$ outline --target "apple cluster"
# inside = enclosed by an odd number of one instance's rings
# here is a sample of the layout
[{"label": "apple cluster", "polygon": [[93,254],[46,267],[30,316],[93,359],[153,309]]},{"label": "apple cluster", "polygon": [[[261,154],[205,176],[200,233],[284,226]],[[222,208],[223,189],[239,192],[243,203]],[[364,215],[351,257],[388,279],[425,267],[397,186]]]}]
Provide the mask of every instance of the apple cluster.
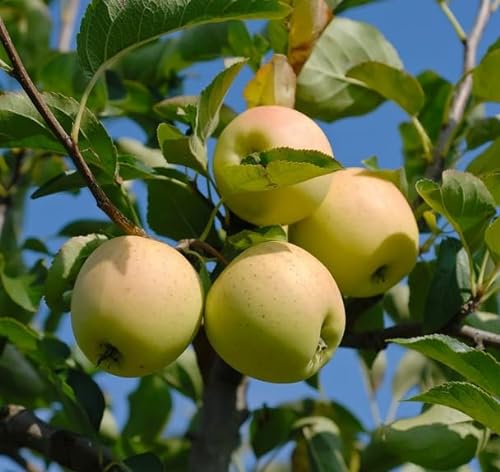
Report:
[{"label": "apple cluster", "polygon": [[367,297],[383,293],[411,271],[418,254],[418,228],[412,211],[405,198],[393,183],[368,170],[357,168],[344,169],[292,185],[258,191],[233,192],[224,167],[239,165],[250,154],[280,147],[320,151],[333,157],[329,141],[319,126],[304,114],[289,108],[277,106],[263,106],[250,109],[235,118],[220,135],[214,154],[213,169],[219,193],[226,207],[239,217],[257,226],[288,225],[288,241],[268,241],[257,244],[244,251],[225,268],[205,295],[195,270],[180,252],[161,242],[135,236],[117,237],[101,245],[85,262],[76,280],[71,301],[72,325],[77,343],[89,359],[111,373],[123,376],[140,376],[156,371],[174,361],[191,342],[202,323],[210,343],[224,361],[244,374],[269,382],[294,382],[311,377],[330,359],[341,341],[345,326],[344,297]]}]

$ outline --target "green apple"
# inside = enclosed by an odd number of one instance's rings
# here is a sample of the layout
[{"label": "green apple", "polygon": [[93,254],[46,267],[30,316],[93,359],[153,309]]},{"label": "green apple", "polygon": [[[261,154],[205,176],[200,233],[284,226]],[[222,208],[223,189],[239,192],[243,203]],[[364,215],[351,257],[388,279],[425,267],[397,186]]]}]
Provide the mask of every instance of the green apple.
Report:
[{"label": "green apple", "polygon": [[287,242],[269,241],[252,246],[234,259],[215,281],[207,295],[205,315],[205,330],[210,343],[223,360],[235,369],[245,374],[261,380],[279,383],[300,381],[313,375],[330,359],[341,340],[345,326],[345,312],[342,297],[334,280],[326,268],[315,258],[304,250]]},{"label": "green apple", "polygon": [[310,179],[300,183],[279,188],[253,192],[232,193],[223,170],[226,166],[237,165],[250,154],[280,147],[285,147],[302,150],[315,150],[333,156],[329,141],[319,126],[307,116],[293,109],[286,107],[273,105],[250,108],[236,117],[224,130],[219,138],[214,152],[213,169],[218,190],[227,207],[242,219],[256,225],[288,224],[306,218],[326,197],[331,179],[331,174]]},{"label": "green apple", "polygon": [[385,292],[411,271],[415,264],[419,249],[419,234],[417,224],[412,211],[404,196],[392,182],[378,177],[375,173],[359,168],[351,168],[338,171],[333,174],[330,190],[325,200],[311,216],[289,227],[289,239],[318,258],[330,271],[344,296],[367,297]]},{"label": "green apple", "polygon": [[196,271],[180,253],[166,244],[151,239],[135,236],[122,236],[110,240],[98,247],[84,263],[76,279],[71,300],[71,320],[76,342],[89,360],[112,374],[127,377],[147,375],[171,363],[183,352],[195,336],[201,321],[203,302],[202,288]]}]

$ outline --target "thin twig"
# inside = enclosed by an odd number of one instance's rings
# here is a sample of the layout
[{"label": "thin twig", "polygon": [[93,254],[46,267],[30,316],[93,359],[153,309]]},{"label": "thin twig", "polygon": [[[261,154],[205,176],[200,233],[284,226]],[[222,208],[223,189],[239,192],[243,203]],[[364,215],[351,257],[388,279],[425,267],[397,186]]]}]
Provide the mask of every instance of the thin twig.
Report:
[{"label": "thin twig", "polygon": [[61,0],[61,24],[58,42],[58,51],[65,52],[70,51],[71,41],[73,35],[76,17],[78,13],[80,2],[80,0]]},{"label": "thin twig", "polygon": [[491,0],[481,0],[479,10],[474,24],[470,34],[464,41],[464,49],[463,76],[461,81],[457,87],[451,103],[447,122],[442,129],[439,135],[434,149],[432,165],[429,166],[426,171],[426,177],[435,180],[439,179],[444,169],[445,164],[444,162],[453,141],[454,135],[463,119],[466,106],[471,94],[472,88],[472,77],[470,73],[476,64],[477,48],[484,31],[492,12],[492,7]]},{"label": "thin twig", "polygon": [[229,261],[216,249],[208,243],[199,239],[184,239],[179,241],[175,248],[180,251],[181,251],[190,249],[199,252],[205,253],[215,258],[225,266],[229,265]]},{"label": "thin twig", "polygon": [[78,146],[66,132],[46,104],[41,94],[36,87],[27,72],[7,30],[2,18],[0,18],[0,39],[8,55],[13,67],[11,74],[20,84],[57,139],[61,142],[67,151],[75,166],[82,176],[95,199],[98,207],[106,213],[114,223],[115,223],[127,234],[142,236],[147,236],[144,230],[133,223],[114,205],[102,189],[96,180],[91,170],[85,161]]},{"label": "thin twig", "polygon": [[443,12],[446,16],[450,22],[460,41],[464,44],[467,40],[467,36],[459,21],[451,10],[448,5],[448,0],[442,0],[444,1],[439,1],[439,5]]}]

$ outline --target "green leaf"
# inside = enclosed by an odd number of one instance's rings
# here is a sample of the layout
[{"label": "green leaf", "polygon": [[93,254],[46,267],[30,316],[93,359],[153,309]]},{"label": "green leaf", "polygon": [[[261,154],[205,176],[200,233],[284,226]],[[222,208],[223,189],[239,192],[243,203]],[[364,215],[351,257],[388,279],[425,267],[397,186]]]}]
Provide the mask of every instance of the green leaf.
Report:
[{"label": "green leaf", "polygon": [[488,148],[473,159],[467,167],[466,170],[480,178],[492,195],[495,201],[496,205],[500,205],[500,138],[497,138]]},{"label": "green leaf", "polygon": [[406,173],[404,168],[394,169],[386,169],[380,168],[378,163],[378,159],[375,155],[369,158],[362,161],[363,165],[368,169],[379,177],[394,183],[407,199],[408,197],[408,183],[406,177]]},{"label": "green leaf", "polygon": [[197,108],[197,113],[194,134],[203,143],[212,135],[217,127],[219,120],[219,113],[223,105],[224,100],[229,89],[236,77],[246,63],[246,61],[239,61],[234,63],[218,74],[209,85],[201,93]]},{"label": "green leaf", "polygon": [[43,283],[46,276],[46,269],[41,261],[34,266],[29,272],[11,274],[6,266],[6,262],[4,256],[0,252],[0,280],[3,288],[12,301],[25,310],[33,313],[37,311],[43,294]]},{"label": "green leaf", "polygon": [[398,104],[402,109],[412,116],[416,115],[420,111],[424,104],[424,93],[420,84],[415,78],[403,70],[391,66],[383,63],[372,61],[368,61],[357,65],[347,71],[346,76],[359,80],[367,87],[376,92],[386,99],[391,100]]},{"label": "green leaf", "polygon": [[78,220],[74,220],[61,228],[58,232],[58,236],[62,236],[70,238],[78,236],[85,236],[93,233],[117,235],[118,231],[115,225],[108,220],[90,219],[80,219]]},{"label": "green leaf", "polygon": [[342,168],[341,164],[331,157],[318,151],[308,150],[300,150],[288,148],[276,148],[266,151],[256,153],[243,160],[240,165],[230,165],[221,169],[221,173],[225,176],[224,181],[228,183],[228,193],[255,192],[277,188],[302,182],[318,176],[325,175]]},{"label": "green leaf", "polygon": [[423,321],[426,311],[426,303],[433,278],[434,278],[435,266],[435,262],[423,261],[418,261],[411,273],[409,274],[408,283],[410,289],[409,306],[410,314],[412,320],[419,321]]},{"label": "green leaf", "polygon": [[382,103],[384,99],[379,94],[368,89],[352,78],[347,77],[347,71],[357,65],[367,61],[376,61],[399,69],[403,67],[396,51],[377,29],[367,24],[340,17],[335,17],[323,32],[298,77],[297,86],[296,103],[297,109],[304,112],[309,116],[327,121],[331,121],[344,117],[365,114],[372,110]]},{"label": "green leaf", "polygon": [[275,408],[269,408],[265,406],[264,408],[254,411],[250,425],[250,439],[253,451],[257,458],[258,458],[277,447],[291,440],[291,435],[295,423],[298,418],[298,414],[292,409],[286,406]]},{"label": "green leaf", "polygon": [[396,455],[403,461],[413,462],[424,467],[428,467],[434,470],[448,470],[469,462],[474,457],[479,446],[483,439],[484,433],[481,428],[477,427],[469,417],[457,411],[440,406],[434,406],[417,416],[412,418],[402,419],[382,428],[377,433],[375,437],[375,445],[379,445],[387,449],[391,453]]},{"label": "green leaf", "polygon": [[[12,40],[19,54],[27,68],[32,78],[36,79],[36,75],[41,65],[46,59],[49,49],[49,45],[52,28],[52,24],[50,12],[46,3],[42,0],[15,0],[5,1],[0,2],[0,15],[4,20]],[[8,59],[3,47],[0,50],[0,59]]]},{"label": "green leaf", "polygon": [[166,167],[166,163],[161,151],[161,150],[144,145],[141,141],[131,138],[124,137],[117,140],[116,143],[119,153],[135,156],[136,160],[150,168],[161,167]]},{"label": "green leaf", "polygon": [[485,447],[480,453],[478,457],[482,472],[495,472],[500,470],[500,437],[492,438]]},{"label": "green leaf", "polygon": [[164,369],[160,374],[168,384],[170,386],[189,398],[191,398],[195,403],[199,403],[202,399],[203,387],[203,383],[196,356],[193,350],[187,349],[179,358]]},{"label": "green leaf", "polygon": [[364,5],[370,3],[374,3],[382,0],[326,0],[327,4],[329,4],[334,10],[336,14],[338,14],[349,9]]},{"label": "green leaf", "polygon": [[129,413],[127,422],[123,430],[122,434],[126,437],[130,438],[139,437],[144,444],[152,444],[155,439],[161,434],[168,420],[172,406],[172,402],[169,389],[165,381],[160,377],[155,375],[152,375],[141,378],[138,386],[128,397],[129,403]]},{"label": "green leaf", "polygon": [[157,139],[166,161],[170,164],[182,165],[195,170],[203,175],[207,175],[206,161],[200,160],[198,158],[193,152],[190,145],[191,139],[190,137],[186,136],[175,127],[167,123],[161,123],[157,130]]},{"label": "green leaf", "polygon": [[487,173],[496,171],[500,171],[500,138],[498,138],[484,151],[474,158],[467,167],[466,170],[471,173],[477,176],[480,176]]},{"label": "green leaf", "polygon": [[268,241],[287,241],[287,235],[282,226],[276,225],[274,226],[270,226],[259,228],[252,230],[243,230],[227,238],[227,242],[237,250],[242,251],[258,243]]},{"label": "green leaf", "polygon": [[500,101],[500,91],[497,85],[500,81],[500,49],[494,49],[485,55],[478,66],[473,71],[473,94],[479,99],[485,101]]},{"label": "green leaf", "polygon": [[5,337],[15,346],[21,351],[27,353],[32,352],[37,350],[39,337],[38,333],[31,328],[12,318],[6,317],[0,317],[0,336]]},{"label": "green leaf", "polygon": [[[148,222],[152,229],[159,234],[177,240],[188,238],[198,238],[203,232],[211,216],[213,209],[212,205],[194,188],[192,183],[180,173],[172,170],[165,170],[163,179],[148,182]],[[218,240],[213,228],[207,240],[214,242]]]},{"label": "green leaf", "polygon": [[45,287],[45,297],[47,304],[52,310],[64,312],[69,310],[69,303],[65,295],[73,286],[79,271],[88,256],[99,246],[108,239],[105,235],[91,234],[86,236],[80,236],[72,238],[65,243],[56,255],[48,272]]},{"label": "green leaf", "polygon": [[451,238],[447,238],[442,240],[439,248],[436,267],[429,289],[426,300],[423,321],[424,332],[435,332],[447,324],[457,313],[462,305],[470,296],[470,277],[467,256],[461,251],[462,247],[461,243],[457,239]]},{"label": "green leaf", "polygon": [[482,181],[470,173],[453,170],[444,171],[441,185],[427,179],[423,179],[417,182],[416,187],[419,194],[432,209],[441,214],[448,220],[459,235],[464,245],[473,251],[482,243],[484,231],[489,221],[496,211],[494,199]]},{"label": "green leaf", "polygon": [[276,0],[233,0],[229,3],[225,0],[216,0],[208,3],[204,0],[129,0],[125,2],[118,0],[93,0],[86,10],[77,39],[77,50],[83,69],[92,75],[106,67],[118,56],[164,34],[197,24],[237,19],[280,18],[286,15],[290,9]]},{"label": "green leaf", "polygon": [[150,452],[144,453],[132,456],[124,460],[124,463],[127,467],[127,471],[134,472],[165,472],[164,466],[161,460],[154,454]]},{"label": "green leaf", "polygon": [[97,433],[100,428],[100,424],[102,419],[105,407],[105,401],[104,396],[98,385],[96,383],[90,376],[83,372],[75,369],[69,369],[66,382],[73,389],[76,399],[87,415],[92,426]]},{"label": "green leaf", "polygon": [[[0,96],[0,147],[23,147],[48,151],[66,155],[67,152],[59,141],[55,138],[45,122],[26,95],[19,93],[10,92]],[[116,150],[111,139],[103,126],[90,111],[86,110],[83,117],[80,133],[79,146],[86,161],[113,177],[116,171],[117,157]],[[53,93],[44,93],[43,98],[65,130],[69,133],[80,104],[76,100]]]},{"label": "green leaf", "polygon": [[[80,101],[87,83],[76,52],[69,52],[67,53],[56,53],[49,59],[40,72],[40,79],[44,92],[55,92]],[[88,101],[88,107],[93,110],[101,111],[105,108],[108,97],[106,85],[103,79],[99,81],[92,91]]]},{"label": "green leaf", "polygon": [[468,150],[474,149],[490,141],[500,138],[500,118],[496,117],[490,117],[477,120],[472,123],[467,132],[466,138]]},{"label": "green leaf", "polygon": [[0,383],[0,397],[4,403],[14,403],[21,404],[29,408],[33,408],[47,405],[47,400],[50,400],[45,383],[36,368],[26,358],[22,353],[11,344],[7,344],[4,348],[0,355],[0,377],[2,380]]},{"label": "green leaf", "polygon": [[[35,199],[61,192],[72,191],[85,187],[85,182],[81,174],[76,171],[66,171],[55,176],[40,186],[31,196],[32,199]],[[98,180],[102,183],[101,179],[95,175]]]},{"label": "green leaf", "polygon": [[294,424],[296,430],[301,432],[306,442],[307,446],[310,467],[312,472],[348,472],[348,468],[342,455],[342,441],[340,437],[339,430],[335,423],[330,419],[323,417],[311,417],[301,419]]},{"label": "green leaf", "polygon": [[466,382],[447,382],[447,383],[439,385],[424,393],[413,397],[408,400],[444,405],[459,410],[473,418],[497,433],[500,433],[500,401],[476,385]]},{"label": "green leaf", "polygon": [[417,351],[444,364],[459,373],[468,380],[475,383],[480,387],[496,396],[500,396],[500,378],[498,374],[500,368],[500,364],[496,359],[486,352],[475,349],[455,339],[448,336],[437,334],[407,339],[395,339],[391,341]]},{"label": "green leaf", "polygon": [[489,251],[495,261],[500,261],[500,218],[498,218],[485,230],[485,241]]}]

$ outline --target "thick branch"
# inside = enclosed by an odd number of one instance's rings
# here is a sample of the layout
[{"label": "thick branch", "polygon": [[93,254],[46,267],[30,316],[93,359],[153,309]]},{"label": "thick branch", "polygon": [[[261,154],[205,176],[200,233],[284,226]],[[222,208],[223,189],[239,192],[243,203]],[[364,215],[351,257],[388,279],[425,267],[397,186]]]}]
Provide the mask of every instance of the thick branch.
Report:
[{"label": "thick branch", "polygon": [[471,72],[476,64],[477,48],[487,23],[492,13],[492,7],[491,0],[481,0],[481,2],[477,16],[470,35],[465,39],[464,44],[463,78],[457,87],[451,103],[447,122],[441,130],[434,149],[432,165],[427,168],[426,177],[435,180],[439,179],[444,169],[444,162],[452,142],[454,135],[464,116],[466,106],[471,94],[472,88],[472,79]]},{"label": "thick branch", "polygon": [[194,438],[193,444],[190,456],[189,470],[195,472],[201,471],[208,472],[225,472],[229,469],[232,453],[240,444],[240,430],[241,426],[248,416],[248,411],[246,405],[246,390],[247,382],[246,378],[226,364],[220,357],[215,356],[204,390],[200,427]]},{"label": "thick branch", "polygon": [[[424,330],[422,323],[407,323],[380,330],[367,331],[358,333],[353,332],[354,324],[348,324],[347,331],[342,340],[341,346],[358,349],[383,350],[387,345],[389,340],[393,338],[408,338],[420,336],[427,334]],[[447,325],[437,332],[461,338],[474,344],[480,348],[487,347],[494,347],[500,350],[500,335],[483,330],[475,328],[462,324],[466,317],[477,309],[481,300],[480,297],[472,297],[463,304]],[[350,315],[349,305],[347,315],[348,319]]]},{"label": "thick branch", "polygon": [[55,428],[37,417],[30,411],[21,406],[9,405],[0,409],[0,443],[3,449],[9,449],[16,450],[25,447],[42,454],[44,457],[76,472],[101,471],[105,468],[110,471],[119,469],[112,466],[113,460],[108,451],[94,444],[89,440],[75,433]]},{"label": "thick branch", "polygon": [[106,213],[110,218],[114,222],[127,234],[146,236],[144,230],[133,223],[113,204],[97,182],[91,170],[85,161],[78,146],[66,132],[46,104],[41,94],[38,90],[28,74],[11,39],[3,20],[0,17],[0,39],[8,55],[13,67],[11,74],[20,84],[57,139],[61,142],[67,151],[75,166],[82,176],[95,199],[98,207]]}]

